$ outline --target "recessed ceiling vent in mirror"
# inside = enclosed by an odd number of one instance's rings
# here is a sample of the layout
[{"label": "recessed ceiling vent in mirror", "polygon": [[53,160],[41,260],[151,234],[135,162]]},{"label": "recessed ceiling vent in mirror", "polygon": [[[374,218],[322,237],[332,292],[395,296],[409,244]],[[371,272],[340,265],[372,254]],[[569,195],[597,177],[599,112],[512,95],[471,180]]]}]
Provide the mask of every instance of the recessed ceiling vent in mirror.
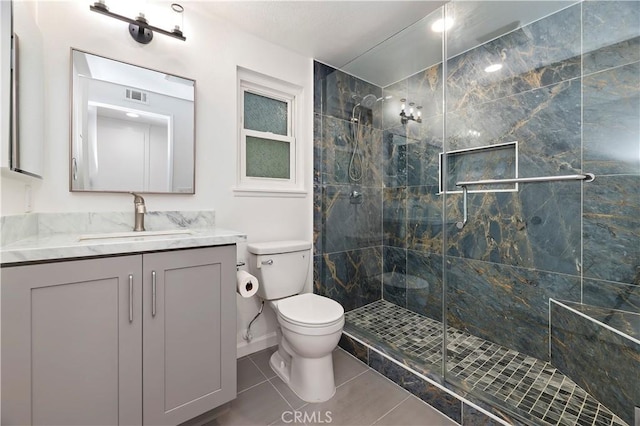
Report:
[{"label": "recessed ceiling vent in mirror", "polygon": [[148,104],[148,98],[147,93],[139,90],[128,88],[126,88],[126,99],[136,102],[141,103]]}]

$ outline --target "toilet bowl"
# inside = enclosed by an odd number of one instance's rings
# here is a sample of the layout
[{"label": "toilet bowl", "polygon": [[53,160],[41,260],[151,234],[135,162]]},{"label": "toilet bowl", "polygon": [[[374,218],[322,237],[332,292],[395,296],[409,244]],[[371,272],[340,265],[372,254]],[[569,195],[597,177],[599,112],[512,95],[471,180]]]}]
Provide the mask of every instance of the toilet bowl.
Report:
[{"label": "toilet bowl", "polygon": [[344,310],[340,304],[328,298],[308,293],[270,302],[277,314],[279,329],[279,349],[271,356],[270,365],[274,371],[291,389],[301,399],[308,402],[322,402],[331,398],[335,392],[335,384],[332,353],[339,341],[344,324]]},{"label": "toilet bowl", "polygon": [[273,242],[248,244],[250,272],[259,278],[258,296],[267,301],[277,315],[278,351],[271,356],[270,363],[272,369],[290,388],[301,399],[308,402],[322,402],[331,398],[335,392],[332,353],[339,341],[345,321],[343,308],[337,301],[311,293],[301,293],[307,278],[311,248],[311,243],[303,241]]}]

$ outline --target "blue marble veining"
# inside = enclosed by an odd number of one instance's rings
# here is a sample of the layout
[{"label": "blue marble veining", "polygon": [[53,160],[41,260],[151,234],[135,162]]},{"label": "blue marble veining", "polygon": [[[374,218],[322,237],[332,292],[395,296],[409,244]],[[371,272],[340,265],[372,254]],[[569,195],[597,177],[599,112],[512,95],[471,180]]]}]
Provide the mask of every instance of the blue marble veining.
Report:
[{"label": "blue marble veining", "polygon": [[518,141],[519,177],[526,177],[581,173],[580,151],[581,147],[581,89],[579,80],[571,80],[473,106],[461,108],[449,115],[447,123],[448,143],[448,150],[478,147],[492,144]]},{"label": "blue marble veining", "polygon": [[[322,153],[322,184],[355,184],[373,187],[382,187],[382,132],[377,129],[348,121],[324,116],[322,120],[322,131],[319,142]],[[359,180],[355,181],[351,178],[354,174],[362,176]]]},{"label": "blue marble veining", "polygon": [[407,154],[409,142],[403,134],[402,129],[395,128],[390,130],[385,130],[382,137],[383,173],[383,180],[384,186],[393,188],[398,187],[403,187],[407,185]]},{"label": "blue marble veining", "polygon": [[381,299],[382,295],[381,281],[382,267],[382,251],[380,247],[326,254],[315,257],[314,266],[314,292],[333,299],[337,301],[348,311],[353,309]]},{"label": "blue marble veining", "polygon": [[622,335],[604,327],[601,322],[577,314],[572,305],[564,305],[561,301],[551,304],[551,352],[552,362],[562,371],[571,377],[581,386],[610,408],[624,420],[630,424],[634,422],[633,406],[640,406],[640,388],[637,381],[640,376],[640,341]]},{"label": "blue marble veining", "polygon": [[382,276],[383,290],[383,299],[402,307],[406,307],[407,301],[407,286],[406,263],[407,253],[406,249],[385,246],[383,253],[383,272]]},{"label": "blue marble veining", "polygon": [[448,274],[447,287],[448,321],[449,325],[526,354],[545,360],[548,354],[548,302],[550,298],[580,301],[580,279],[576,277],[471,260],[447,257]]},{"label": "blue marble veining", "polygon": [[[324,96],[320,103],[322,114],[343,120],[350,121],[354,113],[354,109],[366,95],[371,94],[380,99],[383,89],[363,80],[338,70],[331,72],[325,66],[323,72],[324,76],[323,86],[320,95]],[[382,107],[381,102],[377,102],[371,109],[360,107],[355,110],[355,116],[360,118],[360,124],[380,128],[381,123]]]},{"label": "blue marble veining", "polygon": [[[585,0],[568,7],[447,60],[447,79],[443,81],[441,63],[381,89],[327,66],[316,63],[314,155],[314,207],[314,238],[321,243],[316,253],[315,291],[340,300],[349,310],[380,299],[440,322],[446,312],[451,326],[548,361],[550,297],[621,311],[640,313],[640,111],[640,8],[638,2]],[[458,194],[438,195],[440,152],[518,141],[518,171],[520,177],[551,176],[592,172],[597,176],[593,183],[569,182],[521,184],[516,192],[475,194],[469,196],[469,223],[460,231],[455,225],[462,217],[462,197]],[[349,121],[358,97],[369,93],[388,98],[363,113],[364,141],[380,145],[367,148],[369,172],[363,185],[352,187],[343,166],[350,147]],[[541,422],[591,424],[593,404],[572,402],[564,407],[538,407],[536,396],[533,401],[521,401]],[[606,333],[589,334],[597,359],[571,370],[570,376],[588,389],[608,389],[603,377],[584,373],[598,367],[601,359],[609,355]],[[422,123],[399,121],[400,99],[422,105]],[[502,163],[482,160],[471,167],[478,176],[500,176]],[[355,188],[375,197],[353,206],[345,196]],[[462,409],[464,422],[484,422],[472,410]],[[497,60],[504,65],[497,73],[485,73],[484,67]],[[394,337],[411,341],[418,338],[408,329]],[[504,405],[499,400],[483,399],[491,405]],[[609,413],[601,419],[620,423]],[[443,313],[442,298],[446,291],[447,308]],[[399,360],[395,351],[379,350]],[[498,381],[485,386],[509,386]],[[364,230],[354,239],[353,230]],[[507,422],[517,424],[507,413]]]},{"label": "blue marble veining", "polygon": [[617,310],[621,310],[640,314],[640,285],[634,284],[628,284],[583,278],[583,302],[590,305],[598,306]]},{"label": "blue marble veining", "polygon": [[583,72],[587,74],[609,68],[634,62],[640,61],[640,8],[637,1],[613,1],[587,0],[582,3],[583,27]]},{"label": "blue marble veining", "polygon": [[438,154],[443,152],[444,128],[444,118],[441,114],[436,116],[424,118],[417,132],[408,140],[407,155],[407,184],[410,186],[437,186],[439,181],[439,159]]},{"label": "blue marble veining", "polygon": [[[472,194],[468,196],[469,223],[462,230],[452,227],[448,235],[448,251],[449,255],[575,275],[579,274],[580,254],[578,247],[580,242],[580,182],[555,182],[551,183],[521,184],[519,192]],[[463,215],[461,195],[457,194],[447,198],[456,200],[455,204],[448,210],[450,221],[461,220]]]},{"label": "blue marble veining", "polygon": [[584,170],[598,175],[605,174],[627,174],[640,175],[640,61],[632,64],[611,69],[584,77],[583,82],[583,111],[584,123],[583,132]]},{"label": "blue marble veining", "polygon": [[[322,189],[323,227],[322,231],[322,253],[331,253],[382,245],[382,190],[374,188],[326,185]],[[358,191],[359,196],[354,195],[352,191]]]},{"label": "blue marble veining", "polygon": [[442,304],[443,287],[442,278],[442,255],[421,252],[412,250],[408,250],[407,255],[407,266],[406,268],[408,277],[407,296],[407,309],[429,318],[439,321],[443,319]]},{"label": "blue marble veining", "polygon": [[436,253],[442,253],[442,200],[437,194],[438,190],[437,186],[418,186],[416,187],[409,187],[407,194],[407,247],[411,249]]},{"label": "blue marble veining", "polygon": [[640,176],[617,175],[619,176],[601,176],[584,188],[584,211],[583,224],[584,258],[583,272],[585,277],[619,282],[629,284],[640,285],[640,216]]},{"label": "blue marble veining", "polygon": [[407,222],[406,218],[407,210],[407,188],[384,188],[383,195],[383,210],[382,214],[383,222],[384,244],[388,246],[403,247],[407,247],[407,231],[406,226]]},{"label": "blue marble veining", "polygon": [[[448,70],[447,85],[448,89],[447,104],[448,112],[464,107],[514,95],[523,92],[553,84],[580,76],[581,18],[580,5],[576,5],[533,23],[448,60]],[[489,64],[500,63],[504,66],[499,72],[488,73],[484,70]]]}]

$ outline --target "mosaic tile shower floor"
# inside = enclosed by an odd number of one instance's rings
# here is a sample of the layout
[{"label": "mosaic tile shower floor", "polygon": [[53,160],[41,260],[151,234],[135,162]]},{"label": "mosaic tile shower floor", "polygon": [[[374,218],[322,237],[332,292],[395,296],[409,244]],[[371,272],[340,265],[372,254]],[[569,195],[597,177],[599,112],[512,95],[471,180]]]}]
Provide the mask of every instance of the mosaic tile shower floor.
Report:
[{"label": "mosaic tile shower floor", "polygon": [[[471,390],[487,392],[501,399],[507,406],[516,407],[545,424],[560,425],[627,425],[623,421],[562,373],[548,363],[506,348],[450,327],[447,334],[448,369],[460,379],[464,381]],[[385,344],[406,355],[411,359],[427,365],[437,366],[441,364],[442,324],[386,301],[381,300],[345,313],[346,320],[345,331],[352,332],[357,336],[361,333]]]}]

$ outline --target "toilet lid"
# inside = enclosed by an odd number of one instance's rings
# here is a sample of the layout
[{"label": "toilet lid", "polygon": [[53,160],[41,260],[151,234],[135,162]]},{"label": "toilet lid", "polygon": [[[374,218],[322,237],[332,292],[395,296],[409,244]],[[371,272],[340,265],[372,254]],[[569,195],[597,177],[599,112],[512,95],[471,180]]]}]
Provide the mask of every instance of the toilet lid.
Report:
[{"label": "toilet lid", "polygon": [[340,319],[344,313],[343,307],[337,302],[331,299],[310,293],[303,294],[287,298],[279,301],[278,306],[278,311],[285,319],[302,324],[317,325],[331,323]]}]

